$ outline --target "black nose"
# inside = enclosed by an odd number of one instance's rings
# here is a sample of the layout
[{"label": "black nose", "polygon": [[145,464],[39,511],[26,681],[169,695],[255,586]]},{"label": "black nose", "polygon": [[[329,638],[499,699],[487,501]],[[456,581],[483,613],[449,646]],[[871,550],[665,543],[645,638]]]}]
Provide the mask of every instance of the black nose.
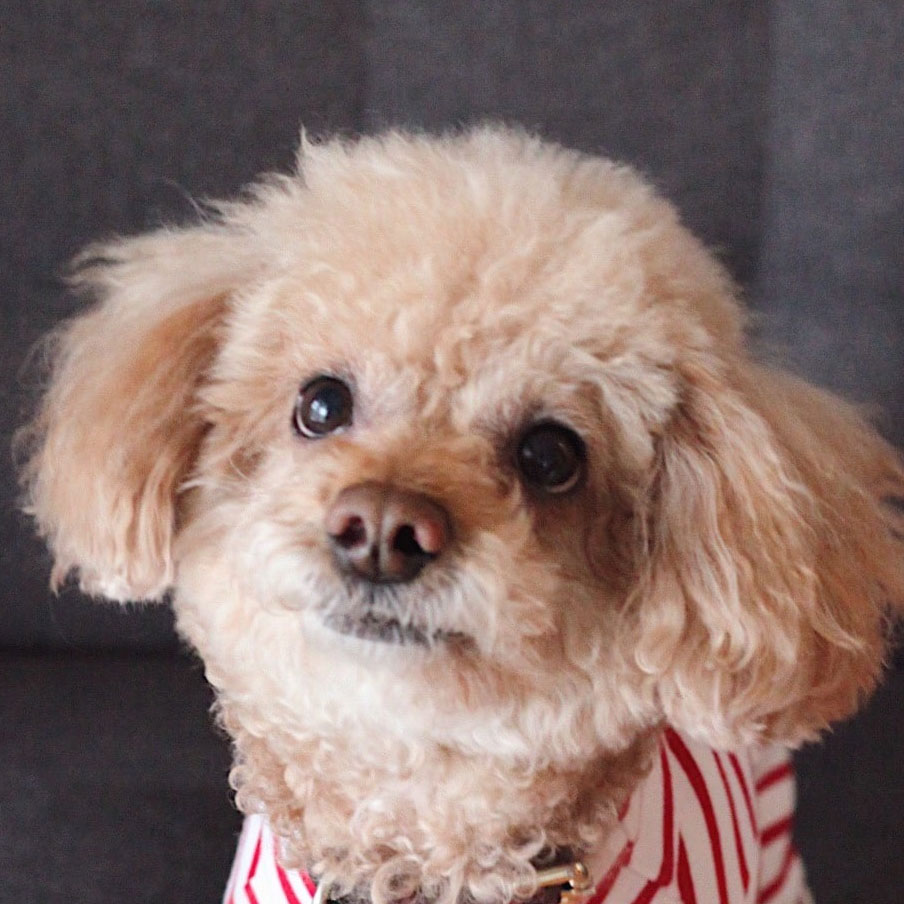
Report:
[{"label": "black nose", "polygon": [[325,516],[325,527],[340,567],[348,573],[375,583],[406,582],[417,576],[425,565],[442,554],[451,540],[450,519],[445,509],[437,502],[422,494],[408,491],[384,483],[368,482],[348,487],[340,493]]}]

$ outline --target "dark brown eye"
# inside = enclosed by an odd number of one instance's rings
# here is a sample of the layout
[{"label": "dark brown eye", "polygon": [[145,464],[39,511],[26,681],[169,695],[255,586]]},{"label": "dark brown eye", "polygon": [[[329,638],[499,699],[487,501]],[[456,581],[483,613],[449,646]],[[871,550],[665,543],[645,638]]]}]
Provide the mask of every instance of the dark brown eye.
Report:
[{"label": "dark brown eye", "polygon": [[557,422],[542,422],[529,428],[521,438],[517,451],[517,466],[527,483],[548,493],[557,494],[566,492],[576,485],[583,473],[586,454],[584,443],[574,431]]},{"label": "dark brown eye", "polygon": [[294,428],[303,436],[314,439],[323,437],[350,425],[352,421],[353,401],[351,391],[345,383],[337,378],[326,376],[319,376],[306,383],[300,391],[296,402],[293,418]]}]

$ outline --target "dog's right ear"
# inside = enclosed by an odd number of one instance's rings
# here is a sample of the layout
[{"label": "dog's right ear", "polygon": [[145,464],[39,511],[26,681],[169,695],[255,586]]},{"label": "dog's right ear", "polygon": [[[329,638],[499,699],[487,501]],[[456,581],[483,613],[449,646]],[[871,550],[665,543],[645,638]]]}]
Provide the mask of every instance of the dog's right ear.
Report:
[{"label": "dog's right ear", "polygon": [[54,556],[53,587],[76,570],[83,590],[117,600],[155,599],[164,595],[173,578],[171,543],[179,521],[178,491],[191,468],[206,427],[195,403],[196,391],[216,351],[221,322],[232,295],[254,276],[255,264],[238,231],[216,223],[119,240],[90,248],[76,261],[72,284],[95,300],[94,307],[69,322],[49,338],[50,382],[34,421],[18,437],[25,452],[21,474],[26,510],[34,517]]}]

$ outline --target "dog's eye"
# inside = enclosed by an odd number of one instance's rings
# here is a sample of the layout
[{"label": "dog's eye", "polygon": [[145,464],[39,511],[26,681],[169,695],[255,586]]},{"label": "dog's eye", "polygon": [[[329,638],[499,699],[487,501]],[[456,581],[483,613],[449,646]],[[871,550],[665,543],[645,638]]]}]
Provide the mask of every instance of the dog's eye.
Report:
[{"label": "dog's eye", "polygon": [[523,476],[528,483],[548,493],[564,493],[576,485],[583,473],[586,454],[584,443],[574,431],[556,422],[541,422],[530,427],[521,438],[517,451],[517,464]]},{"label": "dog's eye", "polygon": [[327,376],[319,376],[305,384],[300,391],[294,409],[293,422],[295,429],[302,435],[308,438],[321,438],[351,424],[352,420],[353,401],[350,389],[344,382],[336,378]]}]

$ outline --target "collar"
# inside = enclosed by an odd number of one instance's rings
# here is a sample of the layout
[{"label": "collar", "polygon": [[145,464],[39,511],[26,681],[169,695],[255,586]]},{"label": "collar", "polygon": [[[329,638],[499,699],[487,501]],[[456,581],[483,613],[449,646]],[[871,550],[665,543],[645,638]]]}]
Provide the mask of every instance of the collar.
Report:
[{"label": "collar", "polygon": [[[592,873],[584,860],[574,858],[569,855],[559,864],[536,870],[538,890],[533,896],[520,904],[584,904],[593,894],[596,888]],[[354,895],[332,898],[325,883],[320,883],[311,904],[367,904],[362,899]]]}]

